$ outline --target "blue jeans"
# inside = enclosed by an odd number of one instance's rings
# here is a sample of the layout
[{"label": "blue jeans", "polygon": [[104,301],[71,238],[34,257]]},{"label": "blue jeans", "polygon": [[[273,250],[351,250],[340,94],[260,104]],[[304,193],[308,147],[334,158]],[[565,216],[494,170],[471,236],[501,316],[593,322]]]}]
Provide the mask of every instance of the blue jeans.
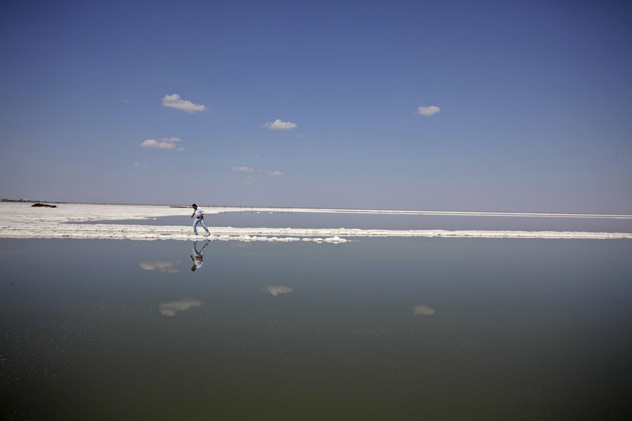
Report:
[{"label": "blue jeans", "polygon": [[203,217],[201,218],[195,218],[195,223],[194,221],[193,226],[194,234],[197,234],[197,226],[200,222],[208,235],[210,233],[204,222],[204,218]]}]

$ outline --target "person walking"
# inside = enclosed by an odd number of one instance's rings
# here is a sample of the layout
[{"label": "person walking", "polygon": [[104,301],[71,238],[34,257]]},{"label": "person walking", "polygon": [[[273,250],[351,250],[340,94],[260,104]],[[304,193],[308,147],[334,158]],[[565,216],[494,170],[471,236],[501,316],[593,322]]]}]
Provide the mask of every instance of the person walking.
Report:
[{"label": "person walking", "polygon": [[201,223],[202,226],[205,230],[208,235],[211,235],[204,221],[204,212],[202,208],[200,208],[195,204],[193,204],[192,207],[194,210],[193,215],[192,213],[191,218],[195,218],[193,225],[194,234],[197,235],[197,225]]}]

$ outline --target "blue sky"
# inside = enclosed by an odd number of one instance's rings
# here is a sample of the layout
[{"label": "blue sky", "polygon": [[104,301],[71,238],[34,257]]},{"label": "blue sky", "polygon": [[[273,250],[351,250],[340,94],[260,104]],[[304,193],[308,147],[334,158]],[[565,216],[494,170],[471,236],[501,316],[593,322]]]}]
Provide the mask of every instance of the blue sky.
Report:
[{"label": "blue sky", "polygon": [[547,1],[237,1],[37,1],[5,2],[0,8],[0,80],[4,100],[0,102],[0,197],[100,203],[206,204],[417,209],[632,213],[632,7],[629,2]]}]

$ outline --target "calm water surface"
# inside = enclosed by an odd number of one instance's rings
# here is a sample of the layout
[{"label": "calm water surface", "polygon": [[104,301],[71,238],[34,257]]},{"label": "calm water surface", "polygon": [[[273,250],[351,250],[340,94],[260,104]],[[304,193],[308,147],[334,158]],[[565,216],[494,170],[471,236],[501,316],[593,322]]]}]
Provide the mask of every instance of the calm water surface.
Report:
[{"label": "calm water surface", "polygon": [[[268,212],[257,212],[245,211],[205,215],[205,221],[208,226],[249,228],[247,227],[292,228],[341,228],[415,230],[442,229],[449,230],[522,230],[537,231],[541,230],[562,231],[623,232],[632,232],[632,219],[565,218],[553,217],[476,216],[432,215],[359,214]],[[156,225],[192,225],[190,215],[161,217],[143,220],[109,221],[98,221],[103,224],[118,224],[122,223]]]},{"label": "calm water surface", "polygon": [[632,242],[627,240],[421,239],[364,239],[339,245],[305,243],[279,244],[227,242],[195,243],[168,241],[142,242],[95,240],[0,240],[0,386],[2,419],[401,419],[570,419],[629,419],[632,409],[627,391],[632,390],[632,283]]}]

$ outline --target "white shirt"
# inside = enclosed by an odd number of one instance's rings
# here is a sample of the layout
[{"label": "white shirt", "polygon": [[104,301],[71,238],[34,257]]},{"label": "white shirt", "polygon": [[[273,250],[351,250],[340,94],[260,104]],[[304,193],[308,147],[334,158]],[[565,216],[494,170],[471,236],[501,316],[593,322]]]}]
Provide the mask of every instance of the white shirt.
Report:
[{"label": "white shirt", "polygon": [[203,217],[204,212],[203,209],[198,207],[199,208],[195,209],[195,216],[196,218],[200,218]]}]

